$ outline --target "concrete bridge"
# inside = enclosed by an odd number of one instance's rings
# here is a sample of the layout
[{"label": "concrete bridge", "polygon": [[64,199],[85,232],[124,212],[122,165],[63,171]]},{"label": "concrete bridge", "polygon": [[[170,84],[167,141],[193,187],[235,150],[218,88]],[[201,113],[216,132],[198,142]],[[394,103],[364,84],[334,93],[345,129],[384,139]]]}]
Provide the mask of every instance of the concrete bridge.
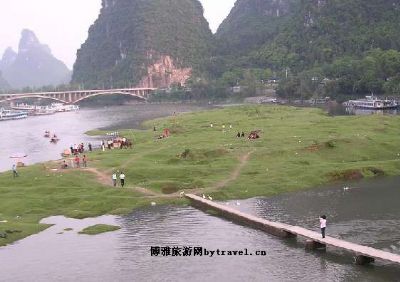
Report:
[{"label": "concrete bridge", "polygon": [[93,90],[64,91],[60,92],[47,92],[29,93],[7,94],[0,94],[0,102],[13,101],[26,98],[39,98],[50,99],[59,102],[67,104],[74,104],[86,99],[97,96],[112,95],[125,95],[138,98],[142,100],[147,100],[152,92],[156,89],[154,88],[127,88],[125,89],[115,89]]},{"label": "concrete bridge", "polygon": [[302,237],[306,239],[306,249],[326,249],[327,246],[346,251],[354,254],[354,262],[359,265],[367,264],[375,261],[376,259],[396,264],[400,264],[400,255],[373,248],[372,247],[364,246],[328,236],[326,238],[322,238],[321,234],[304,228],[267,220],[241,212],[235,209],[202,198],[195,195],[187,194],[184,196],[190,200],[191,200],[192,204],[200,209],[217,211],[217,214],[238,223],[247,225],[254,228],[258,229],[273,235],[284,238],[291,238]]}]

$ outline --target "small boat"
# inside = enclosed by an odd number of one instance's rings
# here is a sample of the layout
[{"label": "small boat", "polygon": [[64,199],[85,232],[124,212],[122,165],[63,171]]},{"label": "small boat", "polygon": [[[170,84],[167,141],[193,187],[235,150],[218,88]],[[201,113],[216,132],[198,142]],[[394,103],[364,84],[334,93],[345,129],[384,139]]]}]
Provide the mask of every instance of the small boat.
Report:
[{"label": "small boat", "polygon": [[61,156],[65,158],[68,157],[72,156],[72,153],[70,149],[65,149],[61,154]]},{"label": "small boat", "polygon": [[365,96],[367,97],[364,99],[354,100],[350,100],[342,104],[345,106],[348,107],[360,108],[363,109],[378,110],[395,109],[399,107],[399,105],[396,100],[384,99],[379,99],[373,95],[369,96]]},{"label": "small boat", "polygon": [[0,108],[0,121],[14,120],[23,119],[28,117],[28,113],[23,111],[5,110],[4,108]]},{"label": "small boat", "polygon": [[21,153],[20,152],[16,153],[13,153],[10,157],[11,159],[15,159],[16,166],[19,167],[23,167],[25,166],[25,162],[24,160],[29,156],[25,153]]},{"label": "small boat", "polygon": [[54,134],[52,138],[51,136],[50,143],[57,143],[60,139]]},{"label": "small boat", "polygon": [[50,132],[49,131],[45,131],[44,137],[46,138],[50,138]]}]

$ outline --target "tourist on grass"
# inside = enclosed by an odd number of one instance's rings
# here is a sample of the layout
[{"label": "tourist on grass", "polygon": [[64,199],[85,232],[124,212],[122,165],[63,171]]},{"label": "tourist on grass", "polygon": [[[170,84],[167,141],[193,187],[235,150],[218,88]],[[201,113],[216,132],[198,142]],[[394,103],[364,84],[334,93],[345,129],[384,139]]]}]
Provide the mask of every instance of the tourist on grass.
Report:
[{"label": "tourist on grass", "polygon": [[77,155],[76,155],[74,160],[76,168],[79,168],[80,166],[80,157]]},{"label": "tourist on grass", "polygon": [[88,147],[90,152],[92,152],[92,144],[90,143],[89,142]]},{"label": "tourist on grass", "polygon": [[125,174],[122,172],[121,171],[119,178],[120,176],[120,182],[122,189],[124,187],[125,183]]},{"label": "tourist on grass", "polygon": [[320,226],[321,230],[322,238],[325,238],[326,225],[327,223],[326,216],[324,215],[323,214],[320,218]]},{"label": "tourist on grass", "polygon": [[83,168],[84,166],[86,169],[87,165],[87,158],[85,154],[82,159]]},{"label": "tourist on grass", "polygon": [[114,187],[116,187],[117,183],[117,174],[115,171],[112,175],[112,182]]},{"label": "tourist on grass", "polygon": [[63,162],[61,166],[62,169],[67,169],[68,167],[68,163],[67,165],[66,160],[63,160]]},{"label": "tourist on grass", "polygon": [[16,165],[14,164],[12,167],[13,174],[13,178],[15,178],[19,176]]}]

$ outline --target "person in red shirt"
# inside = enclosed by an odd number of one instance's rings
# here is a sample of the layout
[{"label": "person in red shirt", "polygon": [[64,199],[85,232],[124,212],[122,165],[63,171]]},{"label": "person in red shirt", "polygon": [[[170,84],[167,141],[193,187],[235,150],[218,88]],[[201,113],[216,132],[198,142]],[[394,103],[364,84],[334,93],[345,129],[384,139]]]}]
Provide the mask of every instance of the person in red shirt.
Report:
[{"label": "person in red shirt", "polygon": [[75,156],[75,161],[74,159],[76,167],[79,168],[80,166],[80,159],[78,155]]}]

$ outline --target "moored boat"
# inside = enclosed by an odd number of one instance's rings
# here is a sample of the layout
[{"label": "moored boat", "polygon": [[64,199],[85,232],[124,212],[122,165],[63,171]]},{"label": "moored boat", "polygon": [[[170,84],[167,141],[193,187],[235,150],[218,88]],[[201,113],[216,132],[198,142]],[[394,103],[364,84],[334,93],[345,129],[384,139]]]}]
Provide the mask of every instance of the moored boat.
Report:
[{"label": "moored boat", "polygon": [[344,106],[365,109],[377,110],[394,109],[398,108],[399,106],[398,102],[394,100],[388,99],[379,99],[372,95],[370,96],[366,96],[366,98],[364,99],[354,100],[350,100],[344,103]]},{"label": "moored boat", "polygon": [[0,121],[13,120],[23,119],[28,117],[28,113],[23,111],[5,110],[4,108],[0,108]]},{"label": "moored boat", "polygon": [[57,112],[62,112],[77,111],[79,110],[79,106],[77,105],[67,105],[60,103],[52,103],[51,106],[51,108],[55,110]]}]

